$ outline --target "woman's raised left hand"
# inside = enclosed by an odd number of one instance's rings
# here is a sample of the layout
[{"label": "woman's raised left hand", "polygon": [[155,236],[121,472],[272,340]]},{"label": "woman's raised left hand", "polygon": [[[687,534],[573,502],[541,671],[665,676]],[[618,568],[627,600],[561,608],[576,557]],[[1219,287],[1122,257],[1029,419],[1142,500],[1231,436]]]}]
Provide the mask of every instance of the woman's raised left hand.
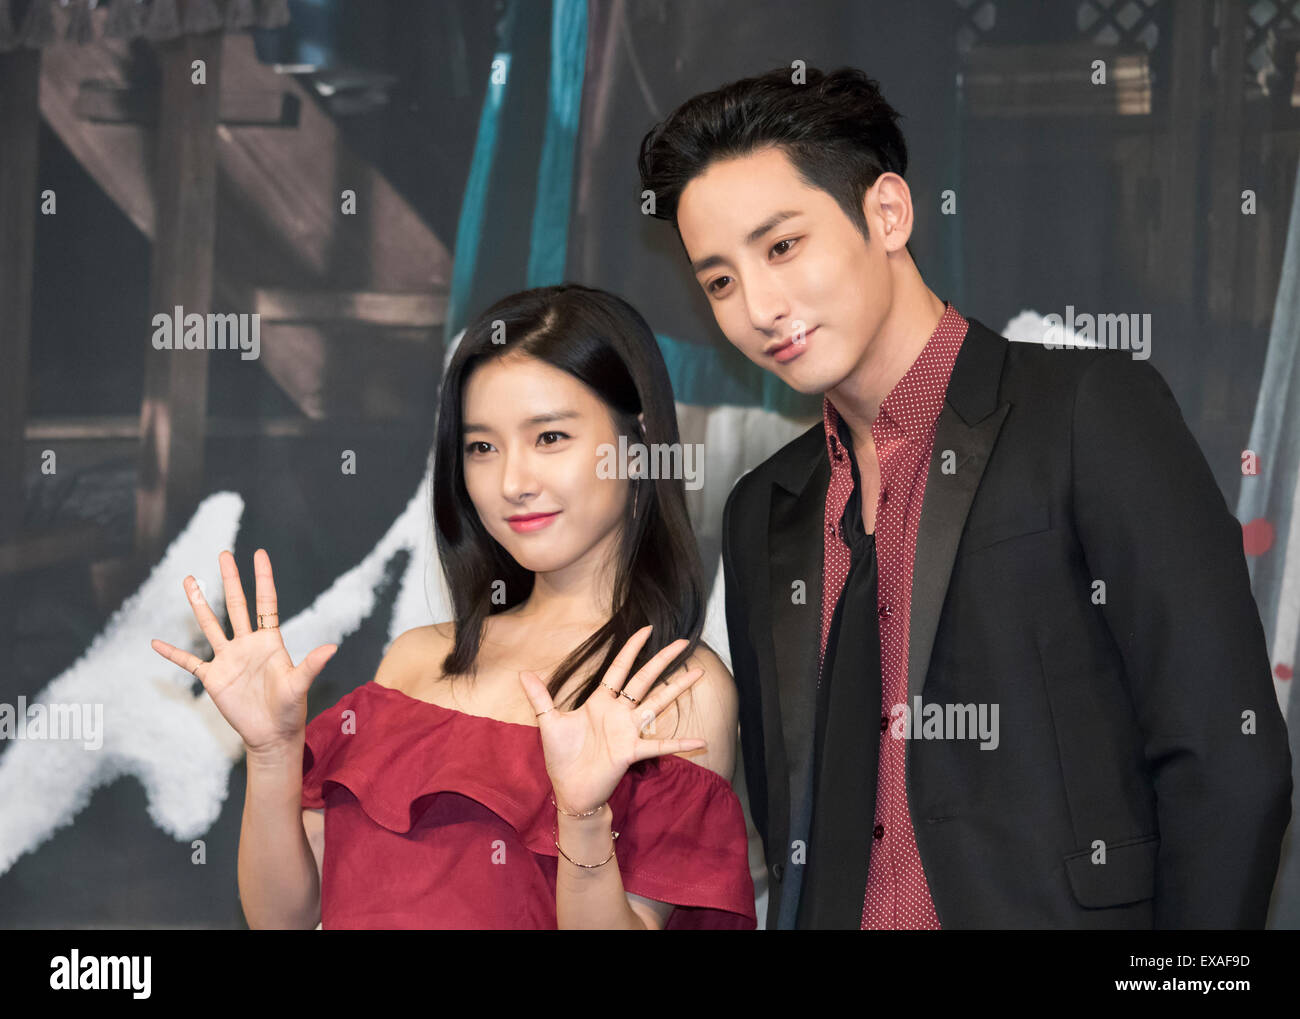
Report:
[{"label": "woman's raised left hand", "polygon": [[644,696],[661,672],[689,645],[683,638],[664,647],[628,680],[628,673],[653,629],[649,625],[636,632],[623,647],[599,685],[582,706],[570,712],[555,708],[545,684],[534,672],[520,672],[520,681],[538,718],[547,770],[558,806],[574,814],[591,811],[605,803],[631,764],[642,759],[706,748],[708,741],[698,738],[661,740],[642,737],[642,730],[704,674],[698,667],[660,685],[648,697]]}]

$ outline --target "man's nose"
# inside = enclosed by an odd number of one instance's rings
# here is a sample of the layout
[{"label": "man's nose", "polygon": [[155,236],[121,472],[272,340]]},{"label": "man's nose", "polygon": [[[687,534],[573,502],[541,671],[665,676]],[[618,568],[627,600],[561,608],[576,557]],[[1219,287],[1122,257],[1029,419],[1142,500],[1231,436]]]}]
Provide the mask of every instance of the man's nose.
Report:
[{"label": "man's nose", "polygon": [[780,286],[770,273],[760,272],[746,283],[745,292],[748,312],[754,328],[763,332],[773,334],[779,331],[778,323],[783,317],[788,315],[788,303]]}]

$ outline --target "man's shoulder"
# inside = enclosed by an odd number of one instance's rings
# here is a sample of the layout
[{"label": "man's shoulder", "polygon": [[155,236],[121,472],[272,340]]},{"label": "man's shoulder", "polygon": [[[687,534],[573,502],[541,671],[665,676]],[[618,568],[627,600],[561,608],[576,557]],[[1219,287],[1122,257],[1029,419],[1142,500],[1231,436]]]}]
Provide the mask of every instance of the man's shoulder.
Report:
[{"label": "man's shoulder", "polygon": [[818,421],[802,433],[781,447],[737,480],[733,487],[730,499],[750,497],[768,488],[772,484],[786,477],[793,471],[801,468],[806,470],[809,462],[825,452],[825,434],[822,422]]},{"label": "man's shoulder", "polygon": [[767,504],[773,485],[784,483],[789,487],[801,478],[806,479],[818,456],[826,457],[826,450],[823,424],[819,421],[806,431],[781,447],[735,482],[727,498],[723,514],[724,559],[736,548],[743,548],[763,539],[761,522],[767,519],[767,513],[738,509],[743,507],[756,509]]},{"label": "man's shoulder", "polygon": [[1003,382],[1009,385],[1011,397],[1031,397],[1050,403],[1068,411],[1072,405],[1072,398],[1087,376],[1093,384],[1107,385],[1109,379],[1144,375],[1153,370],[1147,361],[1127,351],[1100,346],[1051,346],[1031,340],[1015,340],[971,319],[973,332],[982,333],[985,343],[991,339],[1005,343],[1006,363]]}]

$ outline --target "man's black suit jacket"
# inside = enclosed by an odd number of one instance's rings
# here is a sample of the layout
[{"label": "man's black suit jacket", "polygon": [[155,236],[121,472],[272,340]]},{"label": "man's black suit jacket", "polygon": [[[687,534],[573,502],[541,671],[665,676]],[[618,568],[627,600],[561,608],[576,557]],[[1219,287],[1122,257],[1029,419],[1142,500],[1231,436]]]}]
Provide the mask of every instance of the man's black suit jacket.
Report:
[{"label": "man's black suit jacket", "polygon": [[[1290,751],[1244,558],[1241,532],[1161,376],[1122,351],[1045,348],[1007,340],[970,318],[937,425],[917,541],[910,615],[908,702],[999,705],[999,746],[985,751],[978,740],[907,740],[906,789],[917,845],[940,923],[945,928],[1262,928],[1290,811]],[[723,548],[728,632],[740,703],[742,750],[752,817],[763,839],[769,874],[768,929],[793,927],[810,818],[812,732],[818,664],[824,500],[831,473],[820,422],[738,481],[726,503]],[[863,724],[862,739],[892,738],[873,718]],[[841,624],[875,626],[875,618]]]}]

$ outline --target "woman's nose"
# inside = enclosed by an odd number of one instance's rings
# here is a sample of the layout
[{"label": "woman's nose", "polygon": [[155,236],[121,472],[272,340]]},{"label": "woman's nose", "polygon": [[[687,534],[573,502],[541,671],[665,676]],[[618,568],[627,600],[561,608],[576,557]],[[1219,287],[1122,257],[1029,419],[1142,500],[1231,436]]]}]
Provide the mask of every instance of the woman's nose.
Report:
[{"label": "woman's nose", "polygon": [[502,481],[502,494],[508,501],[517,502],[535,495],[537,490],[536,476],[532,468],[531,458],[523,454],[507,455],[503,468]]}]

